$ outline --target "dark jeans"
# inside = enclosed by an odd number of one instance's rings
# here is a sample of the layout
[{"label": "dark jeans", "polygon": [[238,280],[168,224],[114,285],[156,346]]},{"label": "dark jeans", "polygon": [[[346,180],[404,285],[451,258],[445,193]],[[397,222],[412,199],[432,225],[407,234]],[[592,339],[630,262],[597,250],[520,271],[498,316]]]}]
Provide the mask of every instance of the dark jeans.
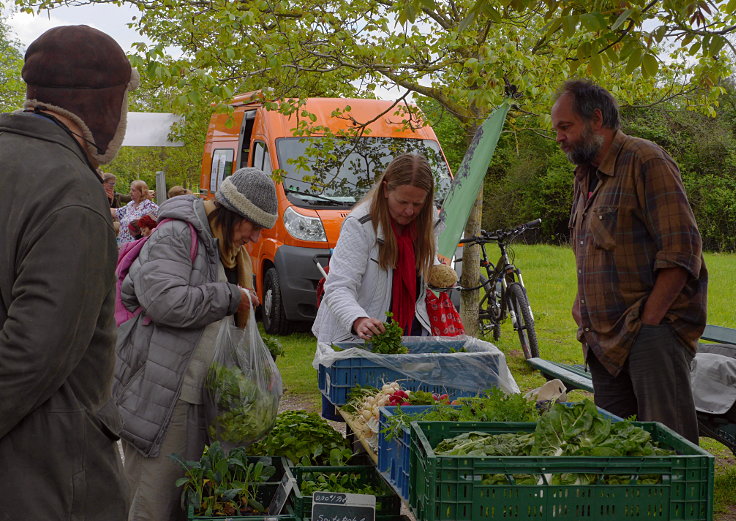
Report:
[{"label": "dark jeans", "polygon": [[638,421],[658,421],[694,443],[698,444],[698,425],[690,383],[690,365],[693,355],[678,338],[670,326],[666,325],[651,326],[643,325],[637,338],[632,346],[628,359],[619,375],[614,377],[605,369],[590,349],[588,356],[588,362],[593,379],[595,402],[597,406],[623,418],[636,415]]}]

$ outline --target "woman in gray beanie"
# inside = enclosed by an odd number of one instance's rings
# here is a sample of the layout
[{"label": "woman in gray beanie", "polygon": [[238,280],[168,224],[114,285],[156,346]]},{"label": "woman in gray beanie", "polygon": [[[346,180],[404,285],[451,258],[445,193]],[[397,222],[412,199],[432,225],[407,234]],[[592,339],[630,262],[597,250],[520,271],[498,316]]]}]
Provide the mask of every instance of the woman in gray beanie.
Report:
[{"label": "woman in gray beanie", "polygon": [[131,310],[141,307],[143,312],[118,327],[117,357],[113,395],[124,422],[122,433],[126,475],[132,488],[131,520],[178,520],[187,518],[180,506],[180,490],[174,484],[185,472],[169,455],[175,454],[186,460],[199,460],[207,440],[202,401],[203,381],[213,358],[215,340],[222,320],[234,320],[239,327],[245,327],[250,306],[259,304],[252,287],[252,270],[249,255],[242,245],[258,240],[261,230],[273,226],[277,216],[277,198],[272,180],[258,169],[244,167],[223,182],[213,201],[204,201],[192,195],[176,196],[160,206],[158,225],[139,253],[123,283],[121,293],[123,304]]}]

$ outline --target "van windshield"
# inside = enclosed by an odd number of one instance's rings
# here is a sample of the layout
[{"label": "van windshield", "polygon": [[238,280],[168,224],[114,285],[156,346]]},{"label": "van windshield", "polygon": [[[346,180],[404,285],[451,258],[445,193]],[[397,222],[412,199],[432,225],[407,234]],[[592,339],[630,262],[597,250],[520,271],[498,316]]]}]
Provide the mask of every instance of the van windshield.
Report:
[{"label": "van windshield", "polygon": [[380,175],[393,158],[403,153],[410,152],[422,154],[427,157],[435,175],[436,199],[439,203],[444,199],[451,182],[450,173],[436,141],[404,138],[374,137],[346,138],[278,138],[276,144],[277,154],[286,193],[292,203],[299,206],[318,207],[350,207],[356,202],[373,186],[376,176]]}]

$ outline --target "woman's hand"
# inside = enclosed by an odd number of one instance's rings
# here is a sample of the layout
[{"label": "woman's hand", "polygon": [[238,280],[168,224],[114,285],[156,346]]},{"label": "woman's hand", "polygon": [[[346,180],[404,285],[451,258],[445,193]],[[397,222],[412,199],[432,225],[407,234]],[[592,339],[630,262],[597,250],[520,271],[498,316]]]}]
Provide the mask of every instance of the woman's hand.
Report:
[{"label": "woman's hand", "polygon": [[383,322],[374,318],[362,317],[355,320],[353,324],[353,329],[358,337],[365,340],[369,340],[374,335],[385,332],[385,327]]},{"label": "woman's hand", "polygon": [[250,290],[239,286],[241,293],[241,300],[238,307],[237,312],[248,312],[251,306],[257,307],[260,303],[260,302],[256,294]]}]

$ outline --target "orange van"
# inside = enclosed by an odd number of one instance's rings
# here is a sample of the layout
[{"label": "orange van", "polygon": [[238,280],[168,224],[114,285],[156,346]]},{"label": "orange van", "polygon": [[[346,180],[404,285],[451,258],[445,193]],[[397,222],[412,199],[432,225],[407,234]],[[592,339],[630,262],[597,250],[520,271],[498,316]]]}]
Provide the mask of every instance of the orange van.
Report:
[{"label": "orange van", "polygon": [[[322,275],[319,265],[326,266],[339,235],[341,224],[353,206],[368,190],[393,157],[404,152],[422,153],[428,157],[436,174],[438,201],[446,193],[451,180],[449,168],[433,130],[427,125],[408,128],[393,108],[379,117],[394,102],[379,100],[331,98],[309,98],[297,112],[287,116],[275,110],[266,110],[258,92],[236,96],[231,103],[233,113],[213,113],[208,127],[202,163],[200,190],[202,197],[212,197],[225,177],[242,167],[254,166],[274,176],[279,206],[277,222],[272,229],[262,231],[259,242],[247,245],[253,264],[256,290],[261,301],[261,315],[266,331],[273,334],[283,334],[310,326],[316,314],[316,286]],[[342,138],[313,134],[309,137],[294,136],[298,116],[304,110],[311,114],[312,124],[337,133],[348,129],[357,122],[370,122],[360,137]]]}]

